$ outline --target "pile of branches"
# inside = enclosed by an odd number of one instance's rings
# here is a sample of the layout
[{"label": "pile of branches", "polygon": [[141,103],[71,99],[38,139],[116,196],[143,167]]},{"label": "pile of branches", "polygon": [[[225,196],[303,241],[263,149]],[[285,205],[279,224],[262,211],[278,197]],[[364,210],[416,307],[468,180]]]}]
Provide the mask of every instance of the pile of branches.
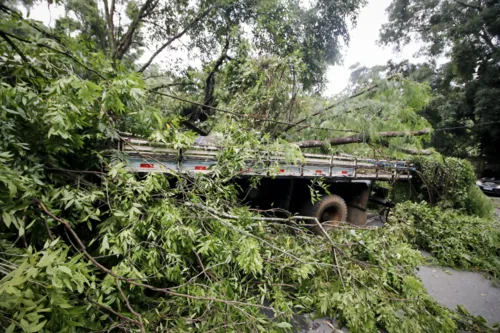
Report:
[{"label": "pile of branches", "polygon": [[[98,54],[72,52],[70,44],[54,40],[23,20],[21,37],[5,31],[0,44],[1,62],[4,73],[0,87],[0,198],[1,204],[0,243],[0,324],[7,332],[104,331],[145,331],[162,330],[173,332],[264,331],[288,330],[293,313],[311,312],[336,318],[354,332],[372,332],[382,328],[390,332],[456,331],[453,313],[439,306],[425,291],[413,271],[422,261],[422,256],[405,241],[406,237],[397,224],[380,229],[364,228],[341,225],[325,237],[314,235],[298,218],[280,219],[260,216],[239,204],[237,186],[230,180],[240,172],[243,162],[270,148],[260,134],[241,127],[238,121],[227,122],[223,135],[233,148],[226,149],[211,177],[188,177],[178,174],[150,174],[140,177],[125,170],[120,152],[109,153],[109,143],[120,138],[120,131],[127,131],[186,148],[193,144],[193,136],[176,127],[180,119],[166,116],[159,107],[163,102],[157,94],[151,95],[140,76],[121,70]],[[37,42],[30,42],[30,33],[35,35]]]}]

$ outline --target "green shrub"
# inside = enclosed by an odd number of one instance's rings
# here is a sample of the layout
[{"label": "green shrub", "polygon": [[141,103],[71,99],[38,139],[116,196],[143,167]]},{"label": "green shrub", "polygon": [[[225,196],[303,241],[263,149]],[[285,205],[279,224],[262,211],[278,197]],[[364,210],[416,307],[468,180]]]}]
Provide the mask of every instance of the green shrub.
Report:
[{"label": "green shrub", "polygon": [[432,204],[436,204],[445,209],[457,209],[466,214],[473,215],[483,218],[491,218],[494,213],[494,207],[490,199],[483,194],[475,185],[476,179],[474,168],[469,161],[456,158],[446,158],[440,155],[434,156],[427,157],[415,157],[412,161],[417,170],[416,175],[412,181],[412,187],[418,193],[411,195],[406,195],[407,198],[425,200]]},{"label": "green shrub", "polygon": [[424,250],[431,252],[442,264],[457,268],[477,270],[487,272],[496,278],[500,277],[500,232],[498,223],[491,219],[487,219],[461,214],[451,210],[444,210],[438,207],[431,207],[426,203],[415,203],[408,202],[397,205],[393,222],[405,224],[409,242]]},{"label": "green shrub", "polygon": [[495,213],[495,208],[493,202],[475,185],[470,185],[467,198],[466,205],[466,210],[470,213],[479,217],[488,218],[492,217]]}]

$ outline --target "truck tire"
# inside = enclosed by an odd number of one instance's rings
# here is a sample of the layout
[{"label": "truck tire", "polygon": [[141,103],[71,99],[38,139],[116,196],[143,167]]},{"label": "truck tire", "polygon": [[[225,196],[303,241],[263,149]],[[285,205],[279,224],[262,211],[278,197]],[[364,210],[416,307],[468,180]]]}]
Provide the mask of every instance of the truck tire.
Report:
[{"label": "truck tire", "polygon": [[[344,200],[339,195],[327,195],[313,205],[310,201],[300,210],[303,215],[317,218],[326,232],[334,228],[338,223],[347,221],[347,206]],[[311,228],[314,233],[319,235],[323,235],[323,232],[318,225],[312,225]],[[315,221],[309,221],[308,224],[315,224]]]}]

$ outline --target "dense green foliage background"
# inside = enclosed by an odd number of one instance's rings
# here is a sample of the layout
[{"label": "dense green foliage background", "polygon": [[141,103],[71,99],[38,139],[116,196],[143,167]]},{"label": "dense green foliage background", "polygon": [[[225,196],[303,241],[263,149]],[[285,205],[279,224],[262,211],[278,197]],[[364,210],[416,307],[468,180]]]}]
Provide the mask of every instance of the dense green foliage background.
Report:
[{"label": "dense green foliage background", "polygon": [[417,0],[413,1],[401,0],[394,0],[388,9],[389,21],[381,30],[381,43],[399,48],[412,41],[419,41],[422,45],[421,53],[427,56],[428,60],[425,64],[410,64],[406,62],[399,64],[391,64],[392,69],[400,72],[404,71],[416,79],[430,82],[435,96],[424,112],[428,120],[436,127],[460,127],[460,128],[436,133],[433,143],[438,150],[446,154],[460,157],[475,156],[485,156],[494,160],[498,155],[500,132],[499,128],[500,114],[498,104],[493,96],[498,96],[500,87],[500,2],[496,0],[477,0],[467,1],[445,0]]}]

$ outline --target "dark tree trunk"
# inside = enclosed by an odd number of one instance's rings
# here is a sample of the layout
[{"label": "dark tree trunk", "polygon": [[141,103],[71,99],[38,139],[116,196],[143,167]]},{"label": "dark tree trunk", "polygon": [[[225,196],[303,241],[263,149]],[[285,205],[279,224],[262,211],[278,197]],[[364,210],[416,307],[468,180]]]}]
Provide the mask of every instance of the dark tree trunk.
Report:
[{"label": "dark tree trunk", "polygon": [[[320,147],[327,143],[334,145],[342,145],[347,144],[368,142],[371,141],[367,137],[360,135],[354,135],[345,137],[335,138],[328,139],[324,141],[316,140],[309,140],[305,141],[295,142],[300,148],[309,148]],[[431,133],[430,132],[430,129],[421,129],[423,130],[406,132],[405,131],[393,132],[382,132],[378,133],[378,137],[385,138],[399,137],[410,136],[419,136]]]}]

